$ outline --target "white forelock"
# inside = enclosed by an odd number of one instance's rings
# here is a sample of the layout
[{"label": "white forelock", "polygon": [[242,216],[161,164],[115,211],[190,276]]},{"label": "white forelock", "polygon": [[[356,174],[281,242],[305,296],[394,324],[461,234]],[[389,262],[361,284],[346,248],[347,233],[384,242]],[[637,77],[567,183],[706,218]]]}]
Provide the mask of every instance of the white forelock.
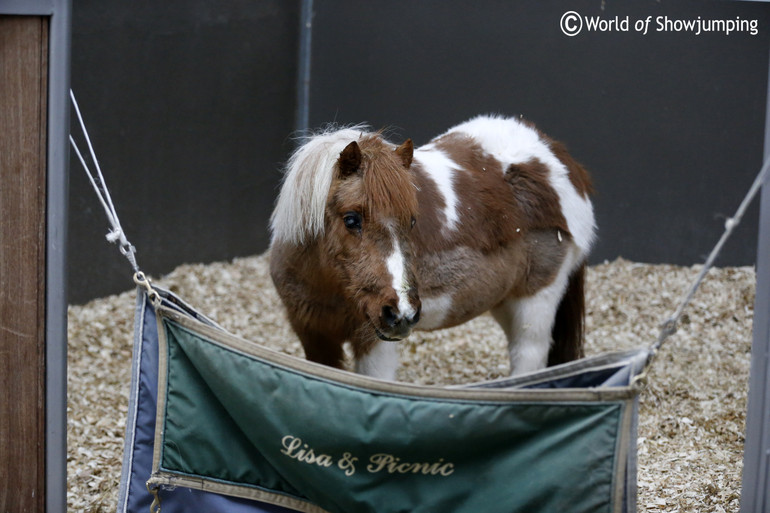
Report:
[{"label": "white forelock", "polygon": [[295,151],[288,161],[279,195],[270,220],[272,243],[283,242],[301,244],[323,235],[325,206],[331,183],[336,162],[343,149],[350,143],[369,133],[369,127],[362,125],[357,125],[352,127],[329,129],[311,136],[302,146]]}]

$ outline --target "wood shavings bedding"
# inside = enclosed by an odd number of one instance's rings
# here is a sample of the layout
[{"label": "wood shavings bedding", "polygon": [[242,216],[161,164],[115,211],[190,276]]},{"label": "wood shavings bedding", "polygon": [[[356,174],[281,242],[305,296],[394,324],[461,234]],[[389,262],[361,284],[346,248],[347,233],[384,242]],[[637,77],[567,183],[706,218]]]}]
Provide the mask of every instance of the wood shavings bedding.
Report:
[{"label": "wood shavings bedding", "polygon": [[[739,507],[755,283],[753,267],[712,269],[687,311],[678,331],[663,348],[651,372],[648,386],[641,397],[638,449],[639,457],[638,512],[739,512]],[[134,291],[69,308],[68,397],[68,510],[89,513],[114,512],[116,505],[130,380]],[[587,276],[586,351],[587,355],[649,345],[658,336],[658,323],[669,316],[700,268],[641,264],[620,260],[589,268]],[[268,273],[268,255],[262,255],[206,265],[184,265],[157,281],[236,334],[272,348],[300,357],[304,353],[287,323]],[[487,315],[453,329],[414,334],[403,344],[399,380],[424,384],[443,385],[490,379],[508,374],[504,337],[496,323]]]}]

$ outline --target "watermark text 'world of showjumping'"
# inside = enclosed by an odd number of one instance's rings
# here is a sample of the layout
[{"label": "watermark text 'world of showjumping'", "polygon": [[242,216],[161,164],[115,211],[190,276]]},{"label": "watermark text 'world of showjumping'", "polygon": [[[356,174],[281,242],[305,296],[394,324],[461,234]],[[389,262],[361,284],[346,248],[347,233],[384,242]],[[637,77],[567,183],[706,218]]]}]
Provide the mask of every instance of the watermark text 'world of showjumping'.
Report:
[{"label": "watermark text 'world of showjumping'", "polygon": [[662,33],[667,32],[681,32],[690,33],[697,36],[708,33],[716,33],[726,35],[741,33],[755,35],[759,34],[759,24],[757,19],[745,19],[740,17],[725,19],[709,19],[700,17],[688,19],[679,19],[661,15],[656,17],[650,16],[634,20],[629,16],[617,16],[610,18],[606,18],[599,16],[582,16],[574,11],[568,11],[562,16],[560,26],[566,36],[575,36],[583,32],[635,32],[645,35],[652,32]]}]

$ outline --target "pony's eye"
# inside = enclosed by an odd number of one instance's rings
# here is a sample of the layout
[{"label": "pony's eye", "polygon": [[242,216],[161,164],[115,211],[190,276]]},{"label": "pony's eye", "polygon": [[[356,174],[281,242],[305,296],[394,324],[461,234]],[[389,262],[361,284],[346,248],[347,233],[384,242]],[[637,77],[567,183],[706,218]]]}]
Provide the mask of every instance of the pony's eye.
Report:
[{"label": "pony's eye", "polygon": [[412,228],[414,227],[416,223],[416,219],[415,217],[411,217],[411,223],[410,227]]},{"label": "pony's eye", "polygon": [[360,214],[356,212],[348,212],[343,215],[343,221],[347,229],[353,231],[360,231],[361,229],[362,219]]}]

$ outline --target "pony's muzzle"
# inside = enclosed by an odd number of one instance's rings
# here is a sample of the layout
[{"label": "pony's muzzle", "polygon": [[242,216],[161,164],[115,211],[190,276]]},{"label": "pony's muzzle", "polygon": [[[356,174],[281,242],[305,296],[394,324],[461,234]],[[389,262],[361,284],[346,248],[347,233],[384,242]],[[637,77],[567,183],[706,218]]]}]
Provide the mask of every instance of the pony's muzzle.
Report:
[{"label": "pony's muzzle", "polygon": [[400,312],[397,307],[387,305],[382,307],[380,318],[380,325],[383,331],[378,331],[378,336],[384,340],[400,340],[407,337],[410,333],[412,328],[419,322],[420,314],[420,305],[412,313],[405,315]]}]

